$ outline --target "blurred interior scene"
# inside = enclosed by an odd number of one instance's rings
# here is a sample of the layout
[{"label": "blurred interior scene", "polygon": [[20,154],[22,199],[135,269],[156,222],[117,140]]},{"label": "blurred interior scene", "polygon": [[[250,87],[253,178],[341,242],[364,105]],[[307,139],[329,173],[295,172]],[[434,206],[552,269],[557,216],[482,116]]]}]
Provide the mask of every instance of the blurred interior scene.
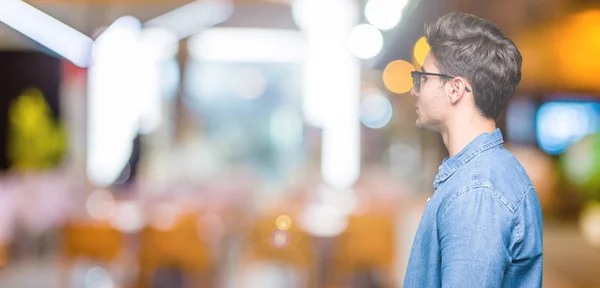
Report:
[{"label": "blurred interior scene", "polygon": [[517,44],[524,58],[523,80],[499,124],[507,147],[522,163],[534,184],[544,211],[544,287],[600,287],[600,25],[600,2],[589,0],[197,0],[0,0],[0,283],[0,287],[224,287],[228,288],[329,287],[401,287],[414,235],[427,199],[433,192],[433,180],[447,152],[440,135],[415,129],[415,112],[410,71],[420,68],[429,48],[424,36],[424,25],[451,11],[464,11],[493,21]]}]

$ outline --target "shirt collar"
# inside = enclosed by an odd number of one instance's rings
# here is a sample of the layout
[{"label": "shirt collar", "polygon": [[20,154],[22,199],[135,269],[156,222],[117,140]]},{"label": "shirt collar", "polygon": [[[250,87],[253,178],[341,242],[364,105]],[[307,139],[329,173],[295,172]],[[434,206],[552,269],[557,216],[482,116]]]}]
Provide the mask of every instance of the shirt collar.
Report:
[{"label": "shirt collar", "polygon": [[452,157],[446,157],[443,161],[438,173],[434,181],[434,189],[436,189],[441,183],[447,179],[462,166],[467,163],[473,158],[484,151],[502,144],[503,142],[503,137],[501,131],[497,128],[491,133],[482,133],[473,140],[464,148],[458,153]]}]

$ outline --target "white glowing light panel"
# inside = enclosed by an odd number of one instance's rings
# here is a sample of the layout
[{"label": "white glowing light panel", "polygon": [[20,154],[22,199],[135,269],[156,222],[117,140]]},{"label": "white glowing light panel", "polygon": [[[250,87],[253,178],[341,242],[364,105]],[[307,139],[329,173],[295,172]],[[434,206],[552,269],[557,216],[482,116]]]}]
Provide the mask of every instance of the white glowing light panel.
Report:
[{"label": "white glowing light panel", "polygon": [[90,50],[93,44],[93,40],[80,32],[72,28],[32,6],[22,1],[16,0],[0,0],[0,21],[58,54],[72,62],[79,67],[87,67],[89,63],[89,56]]},{"label": "white glowing light panel", "polygon": [[135,96],[137,92],[131,83],[136,72],[136,53],[138,49],[138,39],[141,29],[141,23],[135,18],[126,16],[118,19],[98,38],[93,49],[93,61],[89,69],[88,96],[88,138],[87,161],[87,175],[91,182],[97,185],[104,186],[109,185],[118,177],[121,170],[126,164],[132,150],[132,141],[138,128],[137,121],[139,117],[136,108]]},{"label": "white glowing light panel", "polygon": [[296,63],[304,61],[305,57],[305,41],[303,35],[297,31],[291,30],[250,28],[229,28],[219,27],[209,29],[204,32],[190,38],[188,48],[191,56],[199,61],[220,62],[266,63]]},{"label": "white glowing light panel", "polygon": [[350,187],[357,181],[360,171],[360,133],[359,110],[360,84],[360,62],[348,49],[348,37],[358,21],[356,14],[358,8],[353,1],[339,0],[320,1],[316,0],[295,0],[292,5],[294,18],[296,22],[306,36],[308,48],[304,71],[303,112],[307,123],[323,128],[323,134],[321,173],[325,182],[333,187],[340,188]]}]

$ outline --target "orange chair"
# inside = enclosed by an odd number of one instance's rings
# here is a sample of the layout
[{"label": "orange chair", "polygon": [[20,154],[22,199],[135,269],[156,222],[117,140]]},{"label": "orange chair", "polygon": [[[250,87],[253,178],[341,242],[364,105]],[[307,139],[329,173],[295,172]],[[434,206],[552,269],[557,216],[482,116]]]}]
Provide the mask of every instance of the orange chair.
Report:
[{"label": "orange chair", "polygon": [[211,266],[211,258],[208,246],[200,237],[196,215],[187,214],[180,216],[174,226],[166,230],[160,230],[150,226],[145,227],[142,231],[140,237],[139,259],[140,265],[140,272],[139,287],[148,287],[154,274],[159,268],[174,267],[181,268],[188,275],[201,275],[200,279],[195,282],[194,287],[210,287],[206,284],[210,280],[204,279],[200,273],[208,271]]},{"label": "orange chair", "polygon": [[246,252],[243,258],[241,265],[248,265],[254,262],[273,262],[286,264],[299,270],[306,282],[303,286],[310,287],[315,287],[317,276],[315,252],[312,246],[310,236],[300,229],[296,224],[292,223],[291,227],[286,231],[280,231],[276,226],[277,213],[272,215],[260,218],[251,228],[246,248]]},{"label": "orange chair", "polygon": [[106,222],[90,222],[86,223],[68,223],[63,229],[64,240],[63,250],[63,254],[67,259],[72,260],[79,257],[86,258],[90,258],[104,262],[110,262],[122,251],[124,244],[124,238],[121,232]]},{"label": "orange chair", "polygon": [[65,225],[62,230],[63,239],[62,252],[62,278],[60,287],[65,287],[67,274],[71,271],[72,264],[78,259],[84,258],[100,262],[108,266],[120,255],[124,248],[124,237],[122,233],[107,222],[102,222],[91,221],[87,222],[70,222]]},{"label": "orange chair", "polygon": [[[340,279],[347,279],[352,277],[355,273],[369,271],[380,271],[383,275],[382,284],[387,287],[391,285],[392,273],[394,257],[394,230],[393,217],[390,215],[375,213],[360,215],[354,215],[350,217],[347,229],[339,236],[336,247],[333,253],[331,266],[333,275],[329,275],[329,280],[340,285]],[[340,287],[346,286],[348,284],[342,283]]]}]

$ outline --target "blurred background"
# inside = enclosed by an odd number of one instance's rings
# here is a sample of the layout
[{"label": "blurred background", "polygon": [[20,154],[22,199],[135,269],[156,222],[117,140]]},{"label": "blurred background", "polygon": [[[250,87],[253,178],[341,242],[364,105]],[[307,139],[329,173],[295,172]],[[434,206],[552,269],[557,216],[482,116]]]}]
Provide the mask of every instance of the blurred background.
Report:
[{"label": "blurred background", "polygon": [[515,42],[524,56],[523,81],[499,124],[507,146],[522,163],[534,183],[544,211],[544,287],[600,287],[600,53],[600,2],[591,0],[197,0],[0,0],[0,283],[4,287],[401,287],[413,238],[440,163],[448,155],[438,134],[416,130],[410,71],[419,69],[429,48],[423,37],[423,25],[453,10],[468,12],[492,20]]}]

